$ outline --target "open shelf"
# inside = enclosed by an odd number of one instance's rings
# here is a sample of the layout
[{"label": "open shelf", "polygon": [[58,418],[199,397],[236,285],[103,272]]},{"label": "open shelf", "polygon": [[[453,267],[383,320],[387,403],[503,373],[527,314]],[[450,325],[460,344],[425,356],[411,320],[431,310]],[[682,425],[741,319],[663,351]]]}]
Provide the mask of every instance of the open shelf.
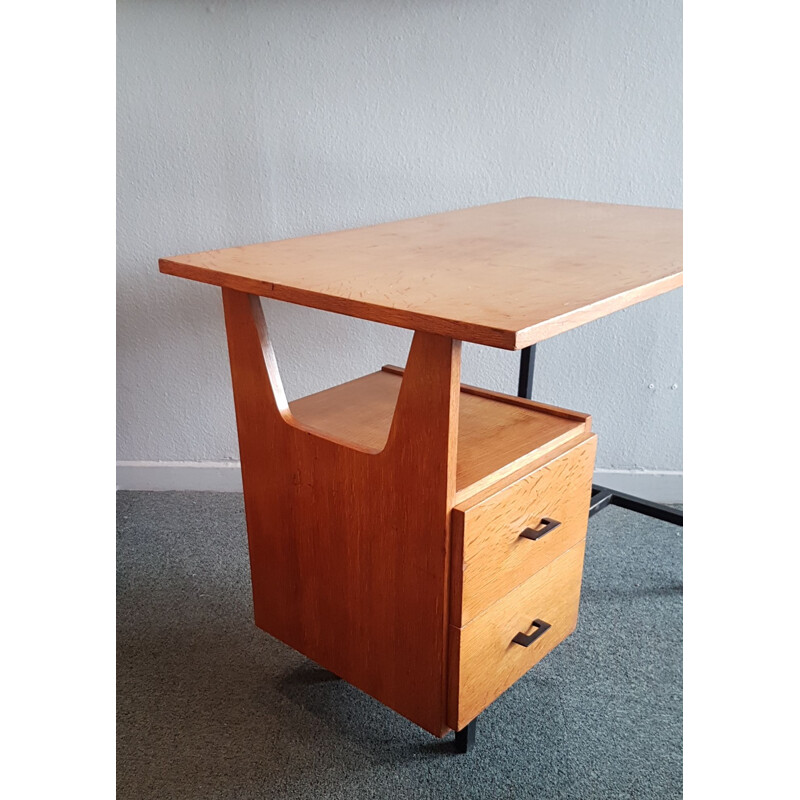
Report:
[{"label": "open shelf", "polygon": [[[457,455],[456,502],[461,501],[532,462],[574,438],[590,431],[592,418],[586,415],[461,384]],[[335,438],[361,447],[380,450],[385,446],[402,380],[402,369],[384,366],[383,370],[292,402],[289,408],[298,423]]]}]

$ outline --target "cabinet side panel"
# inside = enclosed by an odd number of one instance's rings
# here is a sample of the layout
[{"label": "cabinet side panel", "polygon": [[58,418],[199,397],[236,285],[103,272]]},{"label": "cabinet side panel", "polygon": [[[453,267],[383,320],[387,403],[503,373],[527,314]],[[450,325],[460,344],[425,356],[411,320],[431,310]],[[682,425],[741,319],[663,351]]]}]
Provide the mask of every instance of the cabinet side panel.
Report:
[{"label": "cabinet side panel", "polygon": [[434,734],[445,734],[446,647],[449,563],[449,513],[454,495],[460,349],[451,339],[416,333],[386,448],[379,454],[362,452],[303,429],[292,418],[280,388],[257,299],[231,290],[223,290],[243,477],[256,625]]}]

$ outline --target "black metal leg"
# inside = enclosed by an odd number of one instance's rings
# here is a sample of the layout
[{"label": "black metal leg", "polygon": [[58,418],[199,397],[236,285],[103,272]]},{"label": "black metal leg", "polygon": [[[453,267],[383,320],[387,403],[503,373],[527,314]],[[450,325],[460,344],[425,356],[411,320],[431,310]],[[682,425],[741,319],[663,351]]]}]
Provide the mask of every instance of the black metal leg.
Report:
[{"label": "black metal leg", "polygon": [[[644,515],[663,520],[682,527],[683,523],[683,512],[665,505],[655,503],[623,493],[613,491],[604,487],[593,485],[589,515],[591,516],[609,505],[615,505]],[[521,350],[520,369],[518,387],[518,396],[523,398],[532,399],[533,380],[535,361],[535,344]]]},{"label": "black metal leg", "polygon": [[[593,485],[592,490],[592,506],[597,493],[607,493],[610,499],[604,504],[612,504],[626,509],[671,523],[683,527],[683,511],[668,506],[652,502],[623,493],[609,490],[599,486]],[[590,506],[590,515],[593,513]]]},{"label": "black metal leg", "polygon": [[468,724],[465,728],[455,733],[455,751],[462,754],[467,752],[474,745],[476,732],[477,718]]},{"label": "black metal leg", "polygon": [[589,518],[604,508],[608,505],[611,504],[613,495],[611,491],[602,487],[592,485],[592,491],[589,512]]},{"label": "black metal leg", "polygon": [[532,399],[532,391],[536,346],[533,345],[521,350],[520,369],[518,387],[518,396],[523,398]]}]

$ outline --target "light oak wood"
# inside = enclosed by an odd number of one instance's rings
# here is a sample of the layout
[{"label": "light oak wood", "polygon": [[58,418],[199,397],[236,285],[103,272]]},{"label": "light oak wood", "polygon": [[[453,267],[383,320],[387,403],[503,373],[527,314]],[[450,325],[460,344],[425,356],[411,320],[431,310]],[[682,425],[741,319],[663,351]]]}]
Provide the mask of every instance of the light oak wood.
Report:
[{"label": "light oak wood", "polygon": [[[459,412],[455,504],[459,502],[590,430],[591,418],[586,415],[462,385]],[[378,453],[385,445],[401,385],[402,369],[391,367],[293,402],[290,407],[295,420],[307,428],[371,453]]]},{"label": "light oak wood", "polygon": [[[460,343],[427,333],[415,333],[389,436],[382,450],[376,453],[368,442],[340,441],[343,431],[317,418],[319,430],[303,421],[302,404],[287,405],[258,298],[225,288],[223,295],[242,467],[256,625],[432,733],[445,734],[449,563],[449,520],[455,492],[455,450],[459,395]],[[382,372],[382,378],[398,383],[400,379]],[[360,409],[348,407],[355,417]]]},{"label": "light oak wood", "polygon": [[[499,393],[483,388],[461,383],[461,392],[529,409],[543,412],[566,419],[577,421],[590,427],[591,418],[589,414],[566,409],[560,407],[542,403],[531,399]],[[384,365],[381,370],[402,376],[404,372],[404,368],[393,365]]]},{"label": "light oak wood", "polygon": [[158,261],[162,272],[233,289],[383,323],[506,349],[519,349],[682,285],[682,212],[675,210],[536,198],[521,199],[346,231],[165,258]]},{"label": "light oak wood", "polygon": [[[450,675],[448,725],[459,731],[571,633],[577,623],[585,540],[582,541],[543,568],[527,581],[461,628],[450,627]],[[516,633],[530,634],[533,629],[531,624],[534,619],[541,619],[553,626],[527,648],[511,642]]]},{"label": "light oak wood", "polygon": [[[452,521],[451,624],[461,627],[561,554],[586,537],[597,436],[588,434],[547,462],[506,486],[498,486],[493,494],[472,499],[454,508]],[[527,528],[536,529],[545,518],[560,522],[555,529],[534,541],[519,535]]]}]

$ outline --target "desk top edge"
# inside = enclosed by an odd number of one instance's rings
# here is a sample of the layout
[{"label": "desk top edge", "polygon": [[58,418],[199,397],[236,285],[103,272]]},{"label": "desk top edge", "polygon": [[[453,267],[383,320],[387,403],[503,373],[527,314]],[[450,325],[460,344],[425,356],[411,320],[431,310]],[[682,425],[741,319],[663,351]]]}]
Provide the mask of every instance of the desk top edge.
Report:
[{"label": "desk top edge", "polygon": [[[682,286],[682,210],[538,198],[520,199],[352,229],[159,259],[161,273],[341,314],[508,350],[518,350],[585,323]],[[366,248],[380,266],[356,263]],[[531,296],[518,290],[521,278],[532,282]],[[557,262],[561,249],[565,252],[567,280],[560,279],[565,267]],[[389,264],[396,251],[398,264]],[[495,281],[507,285],[496,291]]]}]

